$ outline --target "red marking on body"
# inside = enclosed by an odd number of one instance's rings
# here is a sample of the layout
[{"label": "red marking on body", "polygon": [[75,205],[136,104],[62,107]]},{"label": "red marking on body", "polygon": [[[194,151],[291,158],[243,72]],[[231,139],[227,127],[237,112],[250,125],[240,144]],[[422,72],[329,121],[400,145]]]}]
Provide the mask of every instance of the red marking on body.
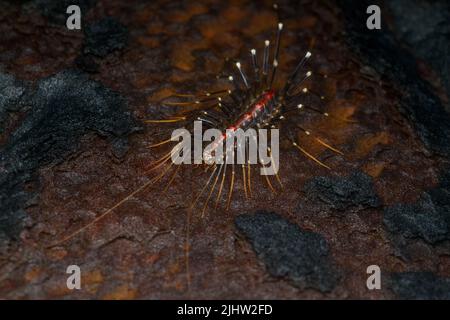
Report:
[{"label": "red marking on body", "polygon": [[275,91],[271,89],[266,92],[262,94],[261,98],[254,103],[252,107],[248,110],[248,112],[243,115],[236,121],[235,125],[228,128],[226,129],[231,129],[235,130],[235,128],[241,128],[244,122],[247,121],[252,121],[254,118],[254,114],[257,112],[262,112],[263,110],[274,97],[275,95]]}]

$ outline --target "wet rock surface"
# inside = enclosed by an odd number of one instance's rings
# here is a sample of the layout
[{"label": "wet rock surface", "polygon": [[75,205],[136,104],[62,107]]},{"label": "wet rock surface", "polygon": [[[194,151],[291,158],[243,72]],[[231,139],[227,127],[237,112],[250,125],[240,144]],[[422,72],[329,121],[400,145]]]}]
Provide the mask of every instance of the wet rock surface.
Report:
[{"label": "wet rock surface", "polygon": [[328,177],[326,176],[316,177],[306,183],[304,187],[307,197],[322,201],[332,207],[342,211],[350,207],[376,207],[380,206],[380,200],[374,190],[372,178],[366,174],[358,171],[346,177]]},{"label": "wet rock surface", "polygon": [[[318,106],[332,115],[300,113],[305,129],[345,154],[338,155],[299,132],[300,146],[331,168],[330,172],[281,140],[279,177],[283,188],[274,176],[269,179],[275,193],[255,169],[252,175],[251,198],[245,195],[240,169],[236,175],[235,188],[228,212],[222,199],[218,206],[192,212],[187,209],[209,176],[201,170],[182,168],[167,192],[162,192],[167,180],[134,196],[106,217],[69,240],[47,247],[88,223],[155,176],[148,172],[148,166],[168,151],[148,146],[170,136],[172,127],[156,124],[145,125],[139,134],[133,132],[142,119],[157,119],[174,111],[161,103],[176,93],[194,93],[223,88],[215,76],[229,70],[224,58],[239,59],[248,67],[248,50],[255,47],[260,54],[265,39],[273,39],[277,18],[270,4],[257,1],[97,1],[82,1],[82,31],[68,31],[65,26],[65,1],[2,1],[0,16],[0,145],[1,151],[0,298],[166,299],[183,298],[261,299],[340,298],[364,299],[414,297],[414,290],[427,299],[445,295],[450,271],[450,261],[445,228],[449,181],[443,169],[448,161],[449,120],[443,107],[448,101],[445,91],[445,35],[438,34],[444,12],[427,6],[436,23],[424,21],[417,38],[439,37],[439,44],[410,38],[408,17],[399,17],[397,2],[382,6],[383,30],[367,32],[365,1],[322,2],[318,1],[283,2],[278,5],[284,24],[279,71],[280,81],[290,73],[306,50],[314,53],[307,66],[317,75],[304,85],[326,97]],[[383,275],[393,275],[394,284],[372,292],[366,289],[367,265],[379,264]],[[68,291],[66,267],[76,262],[83,274],[83,290]],[[411,1],[407,9],[410,13],[429,2]],[[278,214],[248,214],[262,210]],[[432,48],[433,56],[428,56],[425,48]],[[264,229],[272,236],[265,240]],[[224,191],[231,181],[226,178]]]},{"label": "wet rock surface", "polygon": [[325,240],[321,235],[303,230],[296,225],[286,220],[282,217],[274,213],[259,212],[251,215],[239,215],[235,220],[236,226],[250,241],[259,259],[263,261],[270,274],[277,277],[285,277],[302,289],[307,288],[313,288],[322,291],[331,291],[337,283],[339,277],[338,272],[332,264],[327,244]]}]

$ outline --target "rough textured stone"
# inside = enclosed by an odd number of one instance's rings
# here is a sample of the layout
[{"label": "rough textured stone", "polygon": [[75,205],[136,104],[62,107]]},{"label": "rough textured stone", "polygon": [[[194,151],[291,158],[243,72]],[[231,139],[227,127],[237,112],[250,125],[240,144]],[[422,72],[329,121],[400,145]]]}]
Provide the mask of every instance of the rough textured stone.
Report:
[{"label": "rough textured stone", "polygon": [[75,65],[82,70],[88,73],[97,73],[99,70],[99,65],[95,60],[94,56],[88,54],[84,54],[79,56],[75,59]]},{"label": "rough textured stone", "polygon": [[348,208],[357,206],[362,207],[376,207],[380,205],[379,199],[374,190],[373,182],[371,177],[363,173],[358,171],[346,177],[323,176],[314,178],[305,184],[305,191],[309,198],[318,199],[339,210],[344,210]]},{"label": "rough textured stone", "polygon": [[8,112],[15,112],[19,110],[23,107],[21,100],[25,92],[25,85],[20,81],[16,80],[14,76],[10,74],[6,73],[0,72],[0,135],[5,128],[5,125],[9,116]]},{"label": "rough textured stone", "polygon": [[127,45],[128,39],[128,29],[112,17],[107,17],[88,25],[85,29],[85,42],[84,53],[88,54],[92,54],[99,57],[104,57],[110,53],[122,49]]},{"label": "rough textured stone", "polygon": [[365,9],[372,3],[368,1],[359,1],[339,0],[344,15],[347,34],[346,38],[349,44],[359,56],[363,60],[380,74],[385,77],[403,92],[399,108],[415,127],[418,134],[422,140],[429,148],[438,153],[446,156],[450,156],[450,116],[446,111],[441,101],[434,93],[428,82],[421,78],[417,69],[416,59],[396,41],[394,36],[384,23],[382,30],[372,30],[368,32],[366,25],[367,14]]},{"label": "rough textured stone", "polygon": [[450,3],[445,0],[430,1],[412,0],[394,0],[386,2],[394,16],[393,22],[395,26],[395,34],[402,40],[408,44],[411,50],[418,56],[427,61],[440,76],[446,89],[448,96],[450,96],[450,65],[448,57],[450,53]]},{"label": "rough textured stone", "polygon": [[120,95],[92,80],[85,74],[75,71],[65,71],[53,76],[39,81],[36,90],[30,94],[27,102],[33,111],[10,136],[7,142],[1,150],[0,164],[3,169],[0,174],[0,205],[2,209],[0,213],[0,233],[10,237],[16,235],[20,225],[16,219],[21,219],[24,215],[22,211],[26,203],[27,196],[22,189],[23,183],[29,181],[30,177],[38,167],[63,160],[68,154],[76,149],[78,140],[83,135],[91,131],[95,132],[103,136],[116,139],[125,137],[134,130],[135,124],[130,115],[126,110],[126,102]]},{"label": "rough textured stone", "polygon": [[236,226],[249,240],[258,256],[264,263],[271,274],[278,277],[286,277],[295,285],[301,288],[313,288],[323,291],[331,291],[337,282],[338,277],[335,269],[330,261],[328,246],[325,240],[321,235],[303,230],[296,225],[289,222],[280,216],[274,213],[260,212],[252,215],[240,215],[235,220]]},{"label": "rough textured stone", "polygon": [[33,112],[11,136],[4,149],[6,158],[17,168],[35,168],[36,164],[48,163],[59,158],[67,152],[73,150],[79,137],[91,130],[105,136],[124,137],[134,129],[134,123],[126,109],[126,102],[120,95],[98,83],[89,79],[88,75],[72,70],[68,70],[40,81],[34,94],[32,94],[29,102],[32,107]]},{"label": "rough textured stone", "polygon": [[402,273],[395,273],[390,276],[389,283],[390,289],[399,297],[403,299],[450,299],[450,278],[440,277],[430,272],[404,272]]},{"label": "rough textured stone", "polygon": [[384,212],[384,223],[389,231],[401,235],[406,238],[420,238],[432,244],[445,240],[450,240],[450,189],[448,185],[448,181],[445,175],[442,180],[441,186],[423,193],[420,200],[414,203],[406,204],[397,204],[386,208]]},{"label": "rough textured stone", "polygon": [[[399,111],[398,104],[406,95],[393,71],[392,78],[382,77],[370,64],[380,68],[380,59],[392,59],[369,41],[367,50],[376,52],[372,60],[357,54],[358,46],[348,46],[342,10],[332,1],[283,1],[279,6],[284,25],[277,76],[286,77],[308,49],[314,54],[307,64],[314,76],[306,81],[309,88],[326,96],[319,106],[333,114],[358,122],[344,122],[304,110],[298,117],[311,132],[345,152],[345,157],[335,156],[300,132],[299,139],[305,149],[334,169],[331,173],[292,149],[280,150],[280,177],[284,189],[279,188],[275,177],[269,177],[278,194],[272,194],[264,178],[252,171],[251,198],[245,198],[240,169],[236,173],[235,189],[227,212],[224,199],[214,208],[217,186],[203,217],[193,211],[187,240],[186,210],[211,173],[186,166],[179,170],[168,192],[162,193],[166,180],[136,195],[98,223],[57,247],[45,247],[81,227],[156,174],[144,175],[145,167],[166,153],[166,146],[149,149],[148,145],[170,136],[171,129],[179,126],[146,124],[142,133],[134,135],[128,151],[122,137],[100,138],[96,129],[75,131],[76,135],[91,131],[95,133],[82,137],[75,152],[50,164],[44,159],[28,178],[24,171],[18,171],[13,192],[2,182],[0,192],[20,206],[28,205],[24,227],[13,223],[4,229],[21,236],[19,241],[9,241],[7,246],[0,245],[0,299],[102,299],[106,298],[175,299],[389,299],[397,296],[383,283],[383,290],[366,290],[366,266],[374,264],[392,272],[408,270],[432,270],[448,278],[448,258],[443,244],[435,246],[386,233],[380,208],[366,210],[372,214],[359,214],[351,207],[348,215],[329,214],[320,201],[301,201],[302,210],[298,210],[304,184],[316,176],[332,175],[345,177],[358,167],[373,177],[378,195],[384,203],[412,202],[425,190],[435,187],[441,158],[428,152],[418,136]],[[64,20],[56,26],[35,7],[3,0],[0,18],[0,64],[3,72],[25,81],[27,88],[35,87],[44,79],[76,64],[105,86],[112,88],[127,100],[129,108],[138,119],[156,119],[174,112],[173,106],[162,106],[162,101],[185,101],[181,98],[169,97],[175,93],[199,93],[223,88],[214,77],[233,68],[224,64],[224,58],[240,59],[250,77],[249,49],[256,48],[260,60],[265,39],[274,40],[277,19],[270,3],[259,1],[147,1],[96,0],[96,5],[84,17],[83,27],[110,15],[128,27],[130,40],[125,51],[115,51],[104,58],[83,53],[84,33],[66,30]],[[288,277],[271,277],[247,243],[236,240],[235,217],[244,212],[253,212],[258,209],[275,210],[305,230],[324,236],[342,277],[331,292],[293,287]],[[33,106],[8,113],[9,121],[0,141],[2,148],[23,120],[33,116]],[[75,263],[83,269],[83,290],[66,291],[67,266]],[[361,10],[362,20],[355,23],[364,27],[367,14],[353,0],[345,10]],[[408,260],[396,247],[398,238],[403,239],[411,254]],[[20,100],[25,107],[34,90],[26,89]],[[426,63],[420,62],[420,77],[431,73]],[[62,135],[58,145],[74,143],[70,135]],[[230,181],[228,176],[221,196],[226,197]],[[88,108],[89,118],[98,118],[95,109]],[[97,93],[89,89],[88,100],[96,99]],[[36,146],[30,144],[30,149],[40,148],[41,140],[35,138]],[[72,89],[78,90],[85,82],[76,82]],[[407,47],[407,43],[396,41],[395,47]],[[391,42],[380,41],[379,45],[391,47]],[[282,125],[297,123],[291,117]],[[368,30],[362,27],[361,36],[367,36]],[[30,191],[39,192],[38,196],[30,198]],[[205,197],[198,202],[203,205],[209,190],[205,190]],[[37,117],[46,127],[45,117]],[[382,17],[390,13],[383,7]],[[416,52],[409,50],[408,60]],[[276,257],[274,264],[284,264]],[[24,150],[34,156],[37,152]]]}]

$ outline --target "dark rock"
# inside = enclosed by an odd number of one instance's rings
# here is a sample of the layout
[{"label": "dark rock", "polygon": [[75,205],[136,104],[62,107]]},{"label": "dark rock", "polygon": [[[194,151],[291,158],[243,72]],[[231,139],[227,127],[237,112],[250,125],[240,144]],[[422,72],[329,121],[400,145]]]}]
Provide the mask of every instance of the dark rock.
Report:
[{"label": "dark rock", "polygon": [[300,288],[313,288],[324,292],[332,290],[337,283],[339,277],[330,260],[328,247],[324,238],[318,234],[304,230],[274,213],[261,212],[251,215],[240,215],[234,220],[237,227],[250,241],[257,255],[265,264],[270,274],[279,277],[286,277],[296,286]]},{"label": "dark rock", "polygon": [[448,167],[441,175],[439,179],[439,184],[441,188],[446,188],[444,189],[450,190],[450,170]]},{"label": "dark rock", "polygon": [[44,16],[52,23],[66,26],[66,21],[69,15],[65,12],[70,5],[78,5],[80,8],[82,17],[87,13],[89,9],[95,5],[96,0],[60,0],[56,1],[52,0],[35,0],[30,2],[34,3],[34,4],[39,8],[43,16]]},{"label": "dark rock", "polygon": [[326,176],[316,177],[305,183],[305,191],[307,194],[308,198],[318,199],[339,210],[344,210],[351,207],[377,207],[380,205],[380,201],[374,190],[373,182],[371,177],[362,172],[358,171],[346,177],[340,177]]},{"label": "dark rock", "polygon": [[118,137],[111,142],[112,148],[112,152],[115,157],[121,159],[119,158],[124,158],[129,149],[128,141],[126,138],[122,137]]},{"label": "dark rock", "polygon": [[388,207],[384,211],[384,223],[390,232],[401,235],[406,238],[420,238],[429,243],[434,244],[446,240],[450,240],[450,189],[446,176],[444,176],[441,186],[423,193],[419,201],[411,204],[398,204]]},{"label": "dark rock", "polygon": [[449,239],[450,234],[450,230],[448,222],[445,216],[448,212],[448,208],[446,208],[447,212],[442,212],[441,208],[438,204],[434,203],[431,197],[427,196],[417,203],[409,204],[397,204],[387,208],[384,212],[384,222],[389,231],[394,233],[398,233],[407,238],[421,238],[430,243],[436,243],[443,240]]},{"label": "dark rock", "polygon": [[34,168],[38,165],[58,160],[67,152],[73,150],[79,137],[89,131],[94,131],[104,136],[120,137],[128,134],[134,129],[134,123],[130,115],[126,110],[126,102],[121,96],[97,82],[90,80],[87,75],[76,71],[64,71],[54,76],[44,79],[39,82],[36,90],[29,101],[34,111],[11,136],[4,150],[6,155],[14,166],[23,169]]},{"label": "dark rock", "polygon": [[81,55],[75,59],[75,65],[82,70],[89,73],[97,73],[99,70],[99,65],[95,60],[93,56],[88,54],[84,54],[86,55]]},{"label": "dark rock", "polygon": [[15,79],[13,75],[5,73],[0,72],[0,112],[9,111],[18,111],[19,102],[25,91],[25,85],[21,82]]},{"label": "dark rock", "polygon": [[407,43],[410,48],[414,50],[414,54],[427,61],[440,76],[449,96],[450,96],[450,66],[449,62],[450,44],[450,3],[446,0],[437,0],[432,2],[417,0],[394,0],[385,2],[395,17],[393,21],[395,27],[395,32],[398,38]]},{"label": "dark rock", "polygon": [[390,289],[398,296],[403,299],[418,299],[422,300],[439,299],[450,299],[450,278],[440,277],[430,272],[404,272],[400,273],[395,273],[390,276],[389,283]]},{"label": "dark rock", "polygon": [[402,93],[400,97],[400,109],[414,126],[419,136],[426,146],[435,152],[445,156],[450,156],[450,116],[439,99],[433,92],[429,84],[421,78],[418,72],[415,57],[398,43],[386,24],[382,23],[382,30],[368,30],[366,24],[367,16],[366,9],[372,2],[365,0],[355,2],[350,0],[339,0],[338,2],[345,18],[346,33],[346,39],[349,45],[365,64],[369,65],[386,79]]},{"label": "dark rock", "polygon": [[127,45],[128,39],[128,29],[115,19],[111,17],[108,17],[91,24],[84,29],[85,33],[85,41],[84,54],[92,54],[99,57],[104,57],[110,53],[122,49]]},{"label": "dark rock", "polygon": [[9,116],[9,112],[15,112],[20,110],[23,106],[21,102],[26,90],[25,85],[21,82],[15,79],[15,77],[11,75],[0,71],[0,134],[5,130],[5,125]]},{"label": "dark rock", "polygon": [[87,75],[76,71],[65,71],[56,75],[40,80],[35,91],[30,93],[28,102],[33,110],[17,129],[9,138],[5,145],[0,151],[0,209],[0,236],[12,237],[17,235],[19,221],[23,216],[23,205],[28,196],[23,190],[23,184],[31,179],[33,174],[40,166],[61,161],[69,154],[76,149],[79,138],[85,134],[92,131],[106,137],[114,139],[128,136],[135,128],[135,124],[131,116],[126,109],[126,102],[121,96],[97,82],[90,80]]}]

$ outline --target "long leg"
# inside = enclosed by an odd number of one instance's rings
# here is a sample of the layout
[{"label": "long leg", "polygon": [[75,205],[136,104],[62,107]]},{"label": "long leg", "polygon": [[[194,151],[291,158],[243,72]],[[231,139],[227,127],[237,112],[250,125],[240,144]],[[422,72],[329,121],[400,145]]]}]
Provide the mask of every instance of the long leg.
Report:
[{"label": "long leg", "polygon": [[250,160],[248,160],[247,163],[247,171],[248,183],[247,181],[248,188],[249,198],[252,198],[251,183],[251,167]]},{"label": "long leg", "polygon": [[256,51],[256,49],[251,49],[251,55],[252,63],[254,74],[254,80],[255,84],[254,89],[254,94],[256,94],[256,90],[258,90],[260,86],[260,81],[259,72],[260,72],[257,60]]},{"label": "long leg", "polygon": [[179,164],[176,169],[175,169],[173,174],[165,188],[164,187],[163,193],[166,193],[168,189],[169,189],[175,178],[179,170],[180,166]]},{"label": "long leg", "polygon": [[270,45],[270,41],[266,39],[264,44],[265,44],[263,53],[263,57],[262,76],[262,82],[264,86],[267,86],[267,80],[269,69],[269,63]]},{"label": "long leg", "polygon": [[173,117],[175,118],[167,119],[152,119],[144,120],[145,123],[174,123],[184,121],[186,120],[186,117]]}]

